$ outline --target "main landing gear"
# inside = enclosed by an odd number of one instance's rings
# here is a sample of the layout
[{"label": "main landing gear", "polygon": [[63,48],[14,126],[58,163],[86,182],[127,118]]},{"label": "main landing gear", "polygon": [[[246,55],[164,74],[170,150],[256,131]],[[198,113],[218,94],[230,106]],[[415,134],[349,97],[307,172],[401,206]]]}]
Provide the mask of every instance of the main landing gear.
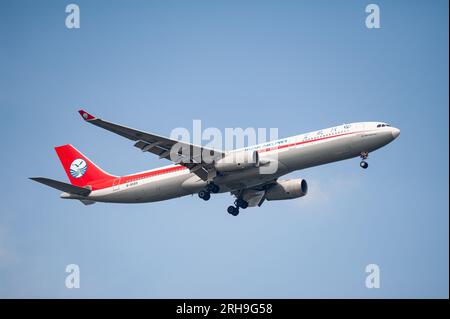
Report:
[{"label": "main landing gear", "polygon": [[211,182],[212,183],[207,184],[206,189],[208,192],[217,193],[221,190],[220,189],[219,186]]},{"label": "main landing gear", "polygon": [[368,168],[368,163],[364,160],[367,160],[369,154],[367,153],[369,152],[362,152],[360,156],[362,160],[361,159],[360,166],[361,168],[366,169]]},{"label": "main landing gear", "polygon": [[206,201],[207,201],[210,199],[211,195],[211,193],[218,193],[220,190],[219,186],[211,182],[212,183],[208,183],[205,189],[199,191],[198,196],[202,199]]},{"label": "main landing gear", "polygon": [[230,206],[227,208],[227,212],[232,215],[236,217],[239,213],[239,208],[245,209],[249,206],[248,202],[240,198],[239,198],[235,200],[235,206]]},{"label": "main landing gear", "polygon": [[227,208],[227,212],[232,215],[235,216],[237,216],[239,213],[239,208],[234,206],[230,206]]},{"label": "main landing gear", "polygon": [[200,190],[198,194],[199,198],[203,199],[203,200],[207,201],[209,200],[211,195],[209,194],[211,193],[206,190]]},{"label": "main landing gear", "polygon": [[[228,213],[236,217],[239,213],[239,208],[246,209],[249,205],[249,203],[245,200],[240,197],[240,195],[235,195],[237,198],[234,203],[234,207],[233,205],[228,207],[227,210]],[[199,198],[204,199],[202,200],[208,201],[211,197],[211,193],[218,193],[220,190],[219,186],[211,182],[206,185],[205,189],[200,190],[198,193]]]}]

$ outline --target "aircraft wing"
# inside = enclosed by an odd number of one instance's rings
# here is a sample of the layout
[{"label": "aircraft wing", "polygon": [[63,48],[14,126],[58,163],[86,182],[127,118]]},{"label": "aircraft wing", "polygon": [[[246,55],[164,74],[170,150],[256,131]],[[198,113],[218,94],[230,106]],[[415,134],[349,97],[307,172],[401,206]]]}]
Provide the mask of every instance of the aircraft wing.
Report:
[{"label": "aircraft wing", "polygon": [[[159,156],[159,158],[164,158],[181,165],[187,167],[190,171],[206,181],[215,176],[215,172],[210,159],[212,158],[217,159],[221,158],[225,155],[223,152],[175,140],[162,136],[151,133],[141,131],[109,122],[96,117],[81,109],[79,113],[85,121],[134,141],[137,142],[133,145],[145,152],[149,152]],[[202,154],[209,154],[208,164],[204,160]]]}]

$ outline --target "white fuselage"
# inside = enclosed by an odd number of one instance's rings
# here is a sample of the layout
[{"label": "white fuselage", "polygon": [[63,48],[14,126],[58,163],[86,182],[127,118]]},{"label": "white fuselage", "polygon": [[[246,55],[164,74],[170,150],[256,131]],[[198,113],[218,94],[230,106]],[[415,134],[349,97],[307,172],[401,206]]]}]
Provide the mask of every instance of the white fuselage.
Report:
[{"label": "white fuselage", "polygon": [[[277,170],[267,175],[261,168],[252,168],[217,176],[214,181],[220,188],[220,192],[229,192],[258,185],[275,179],[281,176],[294,171],[360,156],[362,152],[371,152],[386,145],[395,139],[399,134],[399,130],[380,122],[363,122],[342,125],[248,147],[240,150],[258,150],[260,160],[277,164]],[[112,186],[94,190],[85,199],[102,202],[129,203],[139,203],[159,201],[196,193],[208,184],[182,165],[170,165],[164,167],[132,175],[117,178]],[[78,198],[77,196],[63,193],[62,198]]]}]

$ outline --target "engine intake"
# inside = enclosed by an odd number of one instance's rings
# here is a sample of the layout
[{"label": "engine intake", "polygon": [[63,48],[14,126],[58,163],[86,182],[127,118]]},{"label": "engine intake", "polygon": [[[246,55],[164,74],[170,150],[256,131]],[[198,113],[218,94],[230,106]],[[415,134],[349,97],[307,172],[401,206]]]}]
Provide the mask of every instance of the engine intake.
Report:
[{"label": "engine intake", "polygon": [[268,189],[266,191],[265,196],[267,200],[281,200],[298,198],[306,195],[308,191],[308,185],[305,179],[294,179],[292,180],[285,180],[279,181]]}]

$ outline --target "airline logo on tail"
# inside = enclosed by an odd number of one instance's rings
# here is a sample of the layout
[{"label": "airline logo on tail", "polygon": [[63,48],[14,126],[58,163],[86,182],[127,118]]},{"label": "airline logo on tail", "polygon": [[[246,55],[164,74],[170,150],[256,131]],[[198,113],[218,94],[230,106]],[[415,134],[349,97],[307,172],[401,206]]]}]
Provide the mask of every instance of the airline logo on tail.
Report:
[{"label": "airline logo on tail", "polygon": [[73,160],[70,166],[70,172],[71,176],[75,178],[79,178],[83,176],[86,173],[87,169],[87,164],[85,160],[79,158],[74,160]]}]

